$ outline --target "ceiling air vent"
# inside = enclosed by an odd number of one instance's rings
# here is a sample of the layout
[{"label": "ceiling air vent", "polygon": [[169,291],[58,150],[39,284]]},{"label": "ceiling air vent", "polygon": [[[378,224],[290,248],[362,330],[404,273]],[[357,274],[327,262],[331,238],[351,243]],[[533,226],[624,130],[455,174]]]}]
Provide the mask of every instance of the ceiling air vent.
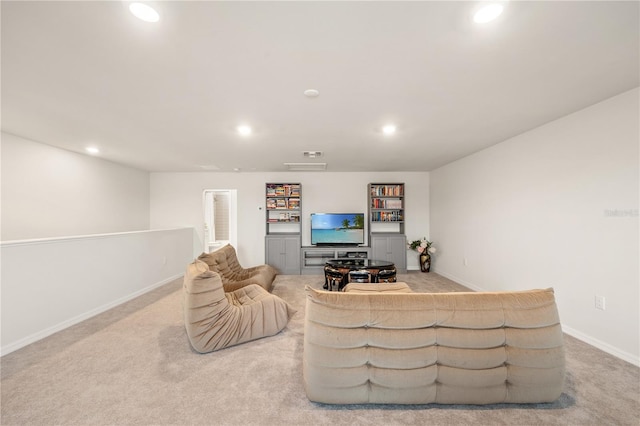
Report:
[{"label": "ceiling air vent", "polygon": [[213,171],[220,170],[220,168],[218,166],[214,165],[201,165],[199,166],[202,170]]},{"label": "ceiling air vent", "polygon": [[303,153],[304,157],[311,158],[318,158],[323,156],[323,152],[319,151],[304,151]]},{"label": "ceiling air vent", "polygon": [[325,171],[327,164],[325,163],[283,163],[289,171]]}]

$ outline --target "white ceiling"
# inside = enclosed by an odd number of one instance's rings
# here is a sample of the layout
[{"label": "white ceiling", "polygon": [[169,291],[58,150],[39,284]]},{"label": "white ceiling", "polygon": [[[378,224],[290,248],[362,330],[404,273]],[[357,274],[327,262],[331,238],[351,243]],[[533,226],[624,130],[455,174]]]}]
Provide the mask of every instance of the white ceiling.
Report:
[{"label": "white ceiling", "polygon": [[[284,162],[327,162],[327,171],[428,171],[639,85],[639,2],[509,2],[501,18],[481,28],[470,21],[470,12],[479,2],[154,2],[162,20],[154,24],[139,21],[129,13],[126,2],[2,2],[2,131],[78,152],[90,144],[99,146],[105,159],[150,171],[201,171],[203,166],[216,166],[222,171],[285,171]],[[239,137],[234,128],[243,122],[251,125],[255,132],[248,138]],[[393,121],[399,129],[392,137],[383,136],[381,126]],[[304,159],[302,151],[324,151],[323,158]],[[312,88],[320,91],[318,98],[306,98],[302,91]]]}]

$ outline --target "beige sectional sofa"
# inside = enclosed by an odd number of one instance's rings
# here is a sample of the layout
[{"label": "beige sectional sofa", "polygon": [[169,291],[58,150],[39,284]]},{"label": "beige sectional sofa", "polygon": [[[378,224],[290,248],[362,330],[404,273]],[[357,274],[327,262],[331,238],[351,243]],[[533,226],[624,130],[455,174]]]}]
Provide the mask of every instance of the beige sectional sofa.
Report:
[{"label": "beige sectional sofa", "polygon": [[228,244],[210,253],[202,253],[198,258],[198,260],[205,262],[211,270],[219,274],[221,278],[226,292],[230,292],[251,284],[258,284],[266,290],[271,291],[273,282],[277,273],[276,269],[269,265],[261,265],[243,269],[238,260],[235,248]]},{"label": "beige sectional sofa", "polygon": [[562,330],[552,289],[519,292],[471,293],[330,292],[307,287],[304,339],[303,372],[306,394],[311,401],[333,404],[389,403],[398,404],[459,404],[538,403],[554,401],[562,394],[565,366]]}]

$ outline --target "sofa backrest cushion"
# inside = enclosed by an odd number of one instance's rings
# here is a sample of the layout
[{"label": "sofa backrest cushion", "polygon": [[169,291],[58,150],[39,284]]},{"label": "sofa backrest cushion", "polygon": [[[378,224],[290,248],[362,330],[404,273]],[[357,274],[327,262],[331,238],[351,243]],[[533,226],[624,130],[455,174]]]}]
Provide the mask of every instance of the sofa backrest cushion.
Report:
[{"label": "sofa backrest cushion", "polygon": [[404,282],[394,282],[392,283],[377,283],[373,284],[369,283],[350,283],[345,286],[343,290],[345,292],[370,293],[395,292],[406,293],[411,293],[412,291],[408,285]]},{"label": "sofa backrest cushion", "polygon": [[226,245],[210,253],[203,253],[197,258],[206,263],[212,271],[219,273],[224,279],[241,278],[237,276],[242,272],[242,268],[237,258],[237,255],[234,247],[227,243]]},{"label": "sofa backrest cushion", "polygon": [[245,268],[242,267],[238,260],[235,248],[228,244],[213,252],[201,254],[197,259],[206,263],[212,271],[217,272],[221,277],[225,291],[230,292],[238,289],[250,284],[258,284],[266,290],[270,291],[277,273],[276,269],[271,266],[266,264]]}]

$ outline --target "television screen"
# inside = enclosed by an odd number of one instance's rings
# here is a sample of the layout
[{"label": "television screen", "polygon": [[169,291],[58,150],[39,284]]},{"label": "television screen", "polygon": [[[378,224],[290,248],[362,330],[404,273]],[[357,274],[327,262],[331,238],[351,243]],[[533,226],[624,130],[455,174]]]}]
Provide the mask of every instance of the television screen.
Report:
[{"label": "television screen", "polygon": [[313,213],[311,216],[311,245],[353,245],[364,244],[364,213]]}]

